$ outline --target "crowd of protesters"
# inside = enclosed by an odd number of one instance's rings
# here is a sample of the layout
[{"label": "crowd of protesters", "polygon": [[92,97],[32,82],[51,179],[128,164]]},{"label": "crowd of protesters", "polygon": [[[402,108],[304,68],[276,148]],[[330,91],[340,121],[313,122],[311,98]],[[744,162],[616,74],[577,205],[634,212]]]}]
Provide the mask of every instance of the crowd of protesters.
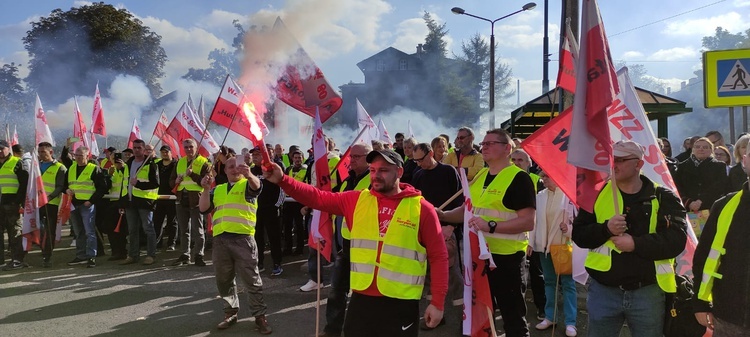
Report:
[{"label": "crowd of protesters", "polygon": [[[163,144],[156,153],[151,145],[137,139],[128,150],[105,149],[103,159],[94,158],[84,145],[71,152],[69,142],[56,157],[51,143],[38,143],[39,166],[49,203],[40,209],[42,267],[52,267],[57,217],[63,194],[71,198],[70,226],[77,255],[66,264],[96,267],[98,257],[106,256],[104,234],[109,241],[109,260],[123,265],[155,263],[158,250],[181,252],[172,265],[207,266],[205,252],[211,249],[219,293],[225,301],[225,317],[217,327],[223,330],[236,323],[239,306],[235,275],[245,282],[258,331],[268,335],[272,330],[266,318],[261,276],[270,267],[269,277],[281,277],[283,257],[304,254],[314,208],[332,212],[335,237],[331,272],[319,268],[316,250],[307,249],[309,281],[298,288],[305,293],[332,283],[323,336],[358,335],[378,323],[377,335],[417,336],[418,330],[432,330],[457,317],[442,317],[445,305],[463,305],[461,246],[464,216],[463,198],[452,198],[462,190],[458,172],[463,169],[470,181],[474,210],[468,226],[484,233],[496,268],[489,272],[489,281],[496,308],[507,336],[529,336],[524,294],[528,286],[532,290],[538,331],[564,325],[565,336],[577,336],[577,291],[571,275],[557,273],[551,258],[551,245],[576,245],[590,250],[585,265],[590,275],[588,306],[591,336],[606,336],[626,324],[636,336],[661,336],[665,293],[674,292],[673,258],[685,247],[687,217],[701,240],[695,255],[695,318],[702,325],[738,336],[748,333],[750,314],[735,307],[747,307],[750,296],[732,296],[750,293],[743,226],[728,226],[745,218],[747,198],[747,172],[743,169],[750,135],[741,135],[735,144],[727,144],[718,130],[684,140],[682,152],[673,156],[670,140],[657,139],[678,191],[658,186],[640,174],[644,156],[643,146],[632,142],[615,143],[614,164],[619,190],[600,194],[593,213],[578,210],[508,133],[496,128],[479,137],[470,127],[460,127],[452,142],[447,134],[422,141],[397,133],[394,142],[355,143],[349,151],[349,171],[342,180],[337,165],[342,155],[332,138],[325,138],[332,193],[314,190],[316,176],[312,149],[304,152],[299,145],[267,144],[274,165],[263,167],[260,148],[235,149],[225,146],[208,158],[201,155],[194,139],[182,140],[185,156],[178,158],[179,150]],[[0,221],[7,236],[10,258],[7,262],[2,239],[3,271],[28,267],[21,244],[21,222],[18,210],[24,204],[30,159],[21,150],[0,139]],[[416,224],[415,242],[401,241],[386,234],[392,220]],[[431,302],[421,323],[414,317],[420,297]],[[386,271],[395,279],[405,272],[421,276],[414,281],[386,281]],[[413,251],[417,260],[407,262],[392,257],[395,251]],[[618,194],[625,206],[619,214],[605,204]],[[635,307],[614,309],[613,305],[630,293]],[[366,308],[381,308],[385,315],[367,317]],[[377,257],[368,255],[369,240],[376,240]],[[380,232],[367,232],[369,220]],[[270,247],[270,264],[265,260],[266,247]],[[405,208],[422,209],[409,216]],[[374,202],[380,209],[366,209]],[[412,235],[399,228],[398,235]]]}]

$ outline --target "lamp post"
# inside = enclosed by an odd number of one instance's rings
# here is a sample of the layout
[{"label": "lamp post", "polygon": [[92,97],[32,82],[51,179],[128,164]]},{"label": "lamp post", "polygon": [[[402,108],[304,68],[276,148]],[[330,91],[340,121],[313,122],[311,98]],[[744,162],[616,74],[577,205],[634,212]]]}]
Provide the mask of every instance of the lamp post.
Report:
[{"label": "lamp post", "polygon": [[478,16],[468,13],[463,9],[459,7],[455,7],[450,10],[455,14],[460,15],[465,15],[485,21],[490,22],[491,26],[490,53],[490,80],[489,89],[490,93],[489,100],[489,106],[490,114],[489,129],[495,129],[495,115],[494,111],[495,95],[495,47],[494,24],[499,21],[521,12],[534,9],[537,5],[533,2],[531,2],[526,4],[519,10],[509,14],[493,20]]}]

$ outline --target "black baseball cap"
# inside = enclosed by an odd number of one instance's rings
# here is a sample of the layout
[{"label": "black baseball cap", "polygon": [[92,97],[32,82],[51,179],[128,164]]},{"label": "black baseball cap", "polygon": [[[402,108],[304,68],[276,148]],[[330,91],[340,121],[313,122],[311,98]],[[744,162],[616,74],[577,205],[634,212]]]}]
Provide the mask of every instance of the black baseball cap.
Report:
[{"label": "black baseball cap", "polygon": [[0,148],[6,148],[10,147],[7,141],[3,140],[0,140]]},{"label": "black baseball cap", "polygon": [[105,150],[109,153],[112,153],[117,152],[115,147],[109,147]]},{"label": "black baseball cap", "polygon": [[404,163],[403,159],[399,154],[394,151],[390,149],[386,149],[377,151],[374,150],[369,153],[366,158],[367,163],[372,163],[375,158],[379,156],[383,157],[388,163],[395,165],[398,167],[403,167]]},{"label": "black baseball cap", "polygon": [[160,151],[166,151],[171,152],[172,150],[170,146],[168,145],[163,145],[162,147],[161,145]]}]

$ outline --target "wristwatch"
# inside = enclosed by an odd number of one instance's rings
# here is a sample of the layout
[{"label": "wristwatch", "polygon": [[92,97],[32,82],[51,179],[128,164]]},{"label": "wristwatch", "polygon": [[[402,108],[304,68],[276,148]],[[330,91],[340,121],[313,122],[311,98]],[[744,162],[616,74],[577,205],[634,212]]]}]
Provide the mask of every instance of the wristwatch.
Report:
[{"label": "wristwatch", "polygon": [[489,233],[494,233],[496,229],[497,225],[497,222],[493,220],[492,220],[488,222],[489,229]]}]

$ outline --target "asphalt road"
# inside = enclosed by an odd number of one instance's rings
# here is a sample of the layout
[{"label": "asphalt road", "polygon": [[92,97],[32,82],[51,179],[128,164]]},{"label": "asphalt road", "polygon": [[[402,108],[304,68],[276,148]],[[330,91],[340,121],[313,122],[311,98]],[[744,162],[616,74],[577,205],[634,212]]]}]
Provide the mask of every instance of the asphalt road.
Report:
[{"label": "asphalt road", "polygon": [[[52,268],[42,268],[40,251],[36,249],[28,254],[26,261],[31,267],[13,271],[0,272],[0,335],[5,336],[204,336],[212,335],[229,336],[261,335],[254,329],[254,323],[246,307],[240,310],[238,323],[229,329],[220,331],[214,327],[223,318],[222,304],[217,296],[211,263],[205,267],[188,266],[174,267],[170,265],[180,254],[176,252],[159,252],[155,265],[145,266],[138,264],[123,266],[105,260],[108,256],[97,258],[97,268],[88,269],[83,266],[67,266],[66,262],[74,258],[74,248],[68,247],[71,239],[65,235],[63,241],[54,252]],[[315,332],[316,292],[304,293],[297,289],[307,281],[306,260],[301,256],[285,257],[282,276],[270,277],[270,268],[263,272],[264,294],[268,309],[268,318],[276,336],[313,336]],[[419,336],[460,336],[461,307],[451,307],[446,310],[447,325],[428,332],[421,332]],[[555,331],[536,331],[533,327],[536,323],[534,304],[528,303],[532,336],[565,336],[563,326]],[[578,322],[579,336],[586,336],[586,311],[579,309]],[[325,305],[321,309],[321,331],[325,321]],[[497,320],[498,334],[502,334],[502,320]],[[328,287],[320,291],[324,304]],[[583,296],[579,295],[579,303],[584,304]],[[426,307],[427,301],[423,299],[422,307]],[[240,306],[246,304],[244,296]]]}]

